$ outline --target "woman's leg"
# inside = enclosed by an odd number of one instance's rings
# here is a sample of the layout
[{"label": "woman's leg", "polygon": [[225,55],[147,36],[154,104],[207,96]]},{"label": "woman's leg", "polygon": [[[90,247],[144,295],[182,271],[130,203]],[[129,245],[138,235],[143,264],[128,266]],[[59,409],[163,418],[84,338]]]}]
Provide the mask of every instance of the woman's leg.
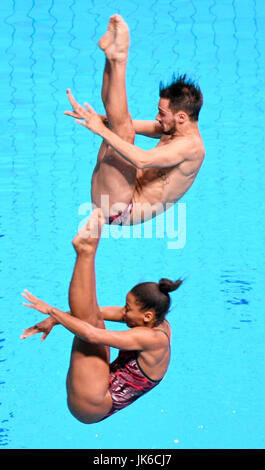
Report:
[{"label": "woman's leg", "polygon": [[[109,348],[101,345],[90,344],[84,341],[79,338],[75,337],[72,348],[71,359],[67,380],[68,404],[70,410],[76,418],[85,423],[92,423],[101,420],[108,412],[113,404],[109,392]],[[87,227],[80,232],[72,242],[77,253],[77,257],[69,290],[69,302],[72,314],[77,317],[99,328],[105,328],[104,321],[98,305],[96,296],[95,273],[95,257],[98,243],[103,223],[101,211],[97,209],[92,214]],[[88,227],[90,232],[85,231]]]}]

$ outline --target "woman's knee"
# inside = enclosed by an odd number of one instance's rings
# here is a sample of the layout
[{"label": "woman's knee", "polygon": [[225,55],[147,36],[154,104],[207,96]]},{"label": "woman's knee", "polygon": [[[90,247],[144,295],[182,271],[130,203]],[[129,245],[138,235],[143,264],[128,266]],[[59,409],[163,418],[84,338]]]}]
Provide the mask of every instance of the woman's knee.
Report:
[{"label": "woman's knee", "polygon": [[84,424],[92,424],[98,421],[99,421],[98,416],[95,416],[88,413],[84,413],[79,409],[73,406],[72,405],[71,401],[68,400],[68,408],[73,417]]},{"label": "woman's knee", "polygon": [[93,396],[88,397],[84,400],[78,400],[77,397],[73,397],[68,394],[67,403],[69,410],[74,417],[81,422],[87,424],[91,424],[102,420],[107,414],[110,410],[112,406],[112,400],[109,393],[103,395],[100,393],[91,395]]}]

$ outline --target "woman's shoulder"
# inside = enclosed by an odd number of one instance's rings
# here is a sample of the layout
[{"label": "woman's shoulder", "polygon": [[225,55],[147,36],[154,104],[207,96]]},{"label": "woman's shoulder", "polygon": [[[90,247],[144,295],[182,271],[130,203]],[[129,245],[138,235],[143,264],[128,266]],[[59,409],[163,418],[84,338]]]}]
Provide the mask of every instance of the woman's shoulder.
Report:
[{"label": "woman's shoulder", "polygon": [[169,322],[165,319],[161,324],[154,328],[154,330],[162,332],[168,337],[170,343],[171,337],[171,328]]}]

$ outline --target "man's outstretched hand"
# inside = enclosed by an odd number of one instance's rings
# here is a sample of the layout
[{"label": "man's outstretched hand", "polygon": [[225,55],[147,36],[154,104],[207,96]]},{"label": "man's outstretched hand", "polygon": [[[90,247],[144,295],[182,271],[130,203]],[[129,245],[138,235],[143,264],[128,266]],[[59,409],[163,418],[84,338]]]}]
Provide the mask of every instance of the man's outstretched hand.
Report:
[{"label": "man's outstretched hand", "polygon": [[106,124],[106,117],[101,115],[97,114],[89,104],[85,103],[83,108],[75,99],[72,94],[70,88],[67,91],[68,98],[72,106],[73,111],[65,111],[64,114],[75,118],[77,123],[86,127],[94,133],[100,135],[104,129]]}]

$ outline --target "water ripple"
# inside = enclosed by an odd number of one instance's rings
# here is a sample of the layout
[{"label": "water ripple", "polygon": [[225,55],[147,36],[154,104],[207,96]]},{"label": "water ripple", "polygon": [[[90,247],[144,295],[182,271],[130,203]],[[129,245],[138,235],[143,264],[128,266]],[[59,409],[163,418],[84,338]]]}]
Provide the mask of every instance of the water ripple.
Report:
[{"label": "water ripple", "polygon": [[[221,276],[221,287],[220,291],[224,296],[224,300],[227,305],[227,309],[228,311],[236,307],[242,307],[244,308],[249,306],[250,302],[250,293],[253,288],[251,282],[237,277],[237,273],[233,270],[224,272]],[[254,320],[251,317],[251,310],[248,308],[245,310],[240,309],[238,312],[236,310],[232,311],[237,314],[237,320],[242,323],[250,323]]]}]

